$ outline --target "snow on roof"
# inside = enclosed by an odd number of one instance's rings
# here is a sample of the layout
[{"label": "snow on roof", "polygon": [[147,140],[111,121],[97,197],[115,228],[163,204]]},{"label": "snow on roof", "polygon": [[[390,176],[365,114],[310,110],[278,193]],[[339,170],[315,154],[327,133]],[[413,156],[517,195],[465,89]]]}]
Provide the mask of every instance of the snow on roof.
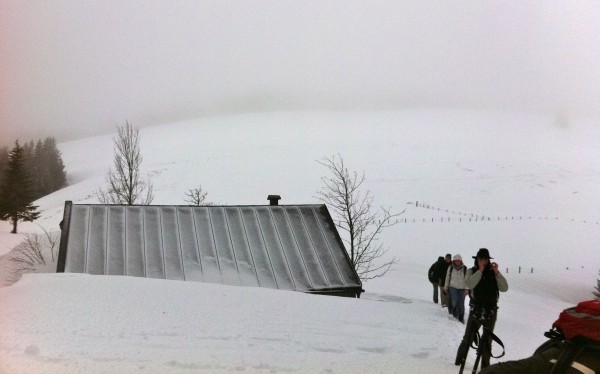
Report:
[{"label": "snow on roof", "polygon": [[351,264],[335,226],[325,205],[217,206],[137,206],[86,204],[74,204],[67,200],[65,207],[57,271],[106,275],[123,275],[154,278],[219,283],[230,285],[250,286],[347,296],[359,296],[363,285]]}]

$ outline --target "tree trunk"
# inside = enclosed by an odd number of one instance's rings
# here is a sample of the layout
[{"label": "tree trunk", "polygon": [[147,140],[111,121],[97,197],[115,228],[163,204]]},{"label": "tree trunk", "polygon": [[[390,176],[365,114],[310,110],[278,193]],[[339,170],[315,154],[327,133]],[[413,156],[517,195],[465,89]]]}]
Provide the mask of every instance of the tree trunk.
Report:
[{"label": "tree trunk", "polygon": [[16,218],[12,218],[13,228],[14,229],[10,232],[13,234],[16,234],[17,232],[17,225],[18,219]]}]

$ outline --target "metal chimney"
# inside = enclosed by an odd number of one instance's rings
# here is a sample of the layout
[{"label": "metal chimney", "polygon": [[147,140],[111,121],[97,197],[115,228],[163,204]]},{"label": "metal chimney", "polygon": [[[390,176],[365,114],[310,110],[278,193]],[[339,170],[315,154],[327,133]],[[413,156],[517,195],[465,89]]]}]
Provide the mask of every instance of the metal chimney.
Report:
[{"label": "metal chimney", "polygon": [[269,205],[273,206],[277,206],[278,204],[278,200],[282,199],[280,195],[268,195],[267,200],[271,201]]}]

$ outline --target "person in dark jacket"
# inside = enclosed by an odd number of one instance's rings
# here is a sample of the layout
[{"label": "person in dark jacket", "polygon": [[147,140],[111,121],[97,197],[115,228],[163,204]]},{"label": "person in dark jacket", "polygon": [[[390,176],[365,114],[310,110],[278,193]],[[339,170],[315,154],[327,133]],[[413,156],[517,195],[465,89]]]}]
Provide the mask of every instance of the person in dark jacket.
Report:
[{"label": "person in dark jacket", "polygon": [[450,253],[446,253],[444,260],[444,263],[440,270],[441,274],[441,278],[440,285],[441,295],[442,307],[447,307],[450,314],[451,314],[451,304],[450,297],[449,293],[445,289],[446,284],[445,282],[448,269],[452,263],[452,256]]},{"label": "person in dark jacket", "polygon": [[[438,304],[438,294],[442,293],[444,285],[446,270],[449,265],[447,260],[443,257],[439,256],[436,262],[432,264],[428,271],[428,279],[432,284],[434,289],[433,292],[433,299],[434,303]],[[446,305],[442,301],[442,306]],[[447,254],[446,258],[451,255]],[[437,291],[439,287],[439,292]]]},{"label": "person in dark jacket", "polygon": [[[435,286],[434,293],[434,302],[437,303],[438,287],[441,299],[442,307],[446,307],[449,303],[448,296],[444,289],[445,281],[447,270],[451,263],[451,254],[446,254],[446,257],[438,257],[438,260],[430,267],[429,272],[429,278],[431,282]],[[437,287],[435,287],[436,283]]]},{"label": "person in dark jacket", "polygon": [[443,256],[439,256],[437,261],[432,264],[428,271],[428,278],[430,282],[433,286],[433,302],[437,304],[439,299],[438,297],[439,277],[438,279],[436,273],[436,268],[439,262],[444,260]]},{"label": "person in dark jacket", "polygon": [[464,335],[458,349],[455,361],[455,365],[461,365],[462,361],[465,360],[469,347],[480,327],[483,327],[483,332],[480,340],[481,344],[485,344],[481,358],[482,368],[489,366],[491,350],[491,338],[496,322],[498,306],[499,292],[506,292],[508,289],[508,283],[499,270],[499,265],[495,262],[490,262],[491,257],[487,248],[481,248],[474,257],[477,266],[467,270],[466,279],[467,288],[471,291],[470,312]]}]

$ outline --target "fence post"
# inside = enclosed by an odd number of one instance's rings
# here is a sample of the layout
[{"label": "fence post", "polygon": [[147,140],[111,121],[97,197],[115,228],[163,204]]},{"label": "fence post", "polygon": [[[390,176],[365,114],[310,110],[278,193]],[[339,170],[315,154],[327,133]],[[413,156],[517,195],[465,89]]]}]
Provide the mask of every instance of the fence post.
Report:
[{"label": "fence post", "polygon": [[521,266],[519,266],[518,271],[520,275],[521,272]]}]

